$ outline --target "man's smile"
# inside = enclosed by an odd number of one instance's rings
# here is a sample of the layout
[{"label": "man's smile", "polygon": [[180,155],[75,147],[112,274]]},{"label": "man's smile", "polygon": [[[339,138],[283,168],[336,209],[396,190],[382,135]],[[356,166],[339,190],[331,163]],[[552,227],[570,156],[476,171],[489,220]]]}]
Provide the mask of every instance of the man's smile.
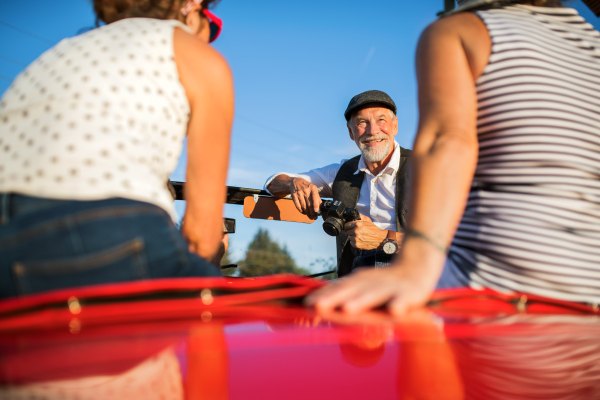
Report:
[{"label": "man's smile", "polygon": [[388,137],[371,137],[373,138],[369,138],[362,140],[361,139],[361,144],[363,144],[369,147],[377,146],[380,143],[388,139],[386,138]]}]

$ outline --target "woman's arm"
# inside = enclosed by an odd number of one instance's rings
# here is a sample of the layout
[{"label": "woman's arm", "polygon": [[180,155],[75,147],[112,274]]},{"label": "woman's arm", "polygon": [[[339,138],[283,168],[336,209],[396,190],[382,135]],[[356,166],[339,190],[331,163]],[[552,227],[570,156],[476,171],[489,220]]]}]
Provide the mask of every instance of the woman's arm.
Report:
[{"label": "woman's arm", "polygon": [[230,140],[233,116],[233,85],[231,72],[224,58],[215,50],[198,38],[176,28],[174,36],[175,57],[181,81],[185,89],[190,104],[191,114],[188,126],[188,162],[186,176],[185,197],[187,204],[182,231],[190,246],[190,250],[207,259],[211,260],[220,248],[223,234],[223,206],[226,200],[226,180],[229,160]]},{"label": "woman's arm", "polygon": [[403,313],[407,308],[424,304],[434,290],[442,270],[446,256],[443,249],[449,245],[463,213],[477,161],[478,145],[476,132],[477,108],[475,81],[487,64],[491,48],[488,32],[481,20],[472,14],[459,14],[435,22],[425,30],[418,45],[416,65],[419,90],[419,126],[412,153],[411,205],[404,244],[397,260],[391,268],[363,270],[310,296],[306,302],[325,312],[340,306],[344,311],[355,313],[387,303],[393,313]]}]

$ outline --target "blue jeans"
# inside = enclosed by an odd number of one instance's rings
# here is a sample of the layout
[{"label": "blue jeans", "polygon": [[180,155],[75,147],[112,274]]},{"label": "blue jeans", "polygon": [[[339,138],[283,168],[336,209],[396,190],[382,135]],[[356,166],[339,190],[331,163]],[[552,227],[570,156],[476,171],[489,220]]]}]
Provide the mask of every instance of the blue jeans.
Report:
[{"label": "blue jeans", "polygon": [[[388,255],[380,250],[360,250],[358,255],[354,260],[352,269],[371,267],[385,267],[391,265],[394,255]],[[443,289],[468,287],[468,280],[459,271],[453,261],[449,258],[447,258],[441,275],[437,284],[436,289]]]},{"label": "blue jeans", "polygon": [[353,271],[358,268],[379,267],[385,267],[391,265],[392,260],[395,254],[389,255],[385,253],[381,250],[374,249],[372,250],[358,250],[358,255],[354,258],[352,268]]},{"label": "blue jeans", "polygon": [[469,287],[468,279],[463,276],[462,275],[452,260],[448,257],[446,260],[443,271],[437,284],[436,289],[447,289],[454,288]]},{"label": "blue jeans", "polygon": [[142,202],[119,198],[94,201],[57,200],[2,193],[0,197],[0,298],[16,296],[69,287],[157,278],[200,276],[221,276],[220,271],[207,261],[188,251],[188,247],[167,213],[157,206]]}]

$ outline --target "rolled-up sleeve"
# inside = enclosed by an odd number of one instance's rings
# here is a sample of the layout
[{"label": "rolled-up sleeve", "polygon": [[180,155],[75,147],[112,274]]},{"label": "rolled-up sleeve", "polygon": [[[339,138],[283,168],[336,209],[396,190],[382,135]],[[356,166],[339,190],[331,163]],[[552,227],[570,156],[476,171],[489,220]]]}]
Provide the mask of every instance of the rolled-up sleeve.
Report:
[{"label": "rolled-up sleeve", "polygon": [[332,186],[336,176],[341,166],[347,160],[343,160],[339,163],[331,164],[324,167],[310,170],[310,171],[298,174],[285,172],[278,172],[267,179],[263,189],[270,193],[267,188],[274,178],[280,175],[286,175],[295,178],[302,178],[315,185],[318,189],[321,197],[333,197]]}]

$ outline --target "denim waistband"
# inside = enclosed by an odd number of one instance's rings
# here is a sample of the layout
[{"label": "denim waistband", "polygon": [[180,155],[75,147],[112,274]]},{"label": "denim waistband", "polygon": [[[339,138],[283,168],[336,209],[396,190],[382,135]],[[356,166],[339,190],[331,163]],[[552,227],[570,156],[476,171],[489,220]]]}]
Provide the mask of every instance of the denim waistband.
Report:
[{"label": "denim waistband", "polygon": [[371,250],[359,250],[356,257],[354,259],[352,269],[359,268],[359,267],[384,266],[390,265],[395,254],[386,254],[383,250],[377,249],[373,249]]},{"label": "denim waistband", "polygon": [[383,250],[379,249],[363,250],[359,249],[357,253],[357,256],[365,257],[374,256],[391,256],[384,252]]},{"label": "denim waistband", "polygon": [[101,200],[68,200],[47,198],[23,195],[15,193],[0,192],[0,225],[7,225],[10,221],[11,217],[43,211],[57,206],[72,205],[80,209],[75,204],[92,206],[113,205],[136,205],[152,206],[163,212],[165,211],[159,207],[151,204],[129,199],[117,198],[112,198]]},{"label": "denim waistband", "polygon": [[1,211],[1,224],[7,224],[10,220],[10,218],[19,215],[40,211],[63,204],[71,200],[67,200],[44,198],[24,195],[13,193],[1,193],[0,197]]},{"label": "denim waistband", "polygon": [[43,198],[12,193],[1,193],[2,215],[2,220],[5,224],[9,219],[12,216],[38,211],[62,204],[71,200],[66,200]]}]

